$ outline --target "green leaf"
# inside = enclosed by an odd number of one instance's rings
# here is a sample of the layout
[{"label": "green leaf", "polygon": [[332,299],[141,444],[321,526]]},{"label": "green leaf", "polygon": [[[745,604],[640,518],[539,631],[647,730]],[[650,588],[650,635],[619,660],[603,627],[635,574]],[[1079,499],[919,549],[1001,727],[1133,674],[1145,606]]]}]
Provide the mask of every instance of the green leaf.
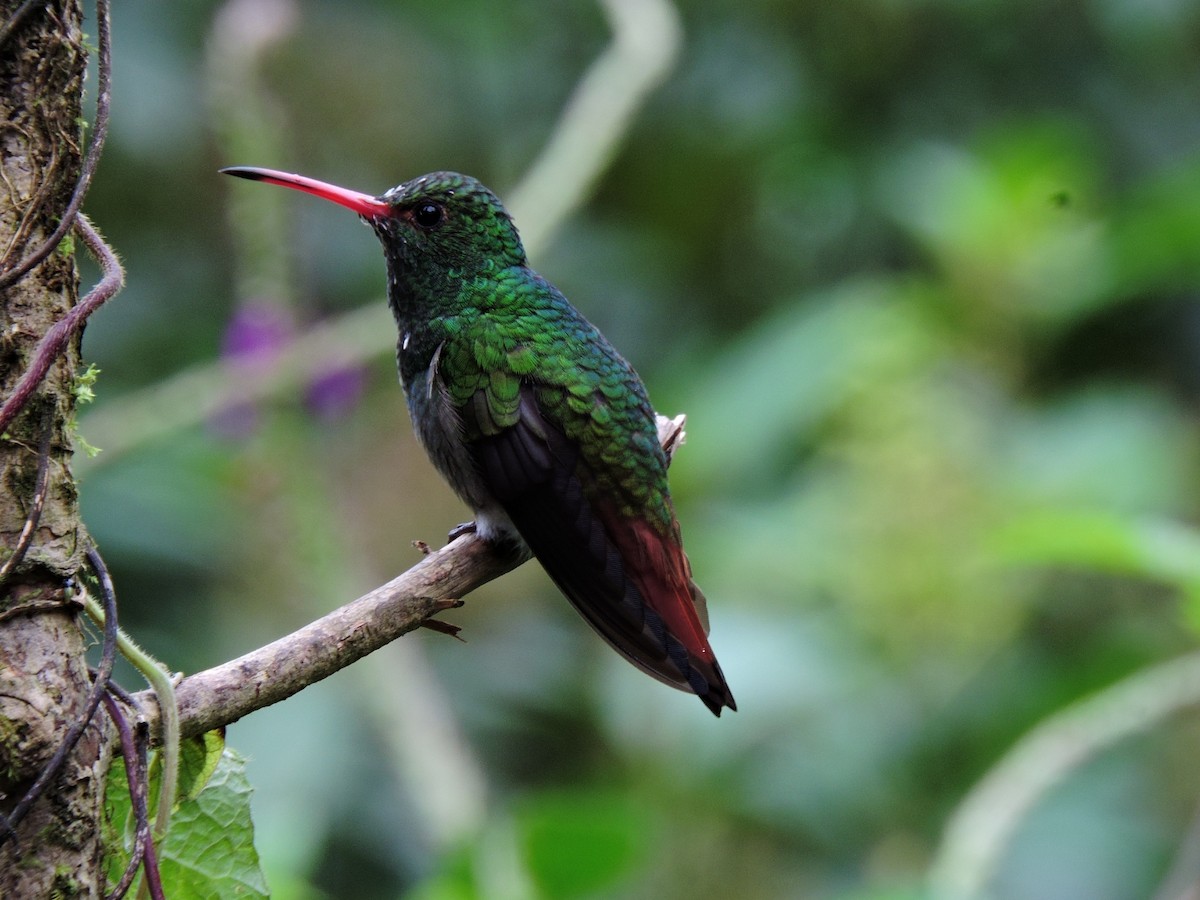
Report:
[{"label": "green leaf", "polygon": [[225,748],[210,779],[197,796],[181,803],[158,854],[165,895],[206,900],[222,900],[269,896],[254,845],[250,807],[251,787],[245,775],[245,760],[233,750]]},{"label": "green leaf", "polygon": [[104,842],[106,847],[106,869],[110,884],[115,884],[120,878],[130,858],[130,852],[135,826],[127,777],[123,758],[115,755],[109,769],[105,792]]},{"label": "green leaf", "polygon": [[217,729],[183,741],[181,747],[178,798],[180,802],[196,799],[206,786],[218,767],[225,747],[224,729]]},{"label": "green leaf", "polygon": [[626,797],[585,791],[540,796],[523,810],[518,818],[520,841],[528,872],[544,896],[555,900],[579,897],[612,888],[643,866],[648,850],[650,829],[644,810],[636,806]]},{"label": "green leaf", "polygon": [[1013,562],[1075,566],[1140,577],[1165,583],[1185,591],[1200,588],[1200,533],[1184,525],[1163,519],[1125,517],[1111,512],[1090,510],[1037,510],[1013,519],[994,535],[994,547],[1001,557]]},{"label": "green leaf", "polygon": [[[156,849],[165,895],[193,900],[228,900],[232,898],[265,898],[270,897],[254,845],[250,806],[251,787],[245,776],[245,760],[233,750],[223,747],[223,739],[216,731],[184,743],[182,767],[181,800],[166,837]],[[116,882],[126,865],[135,828],[123,761],[118,757],[110,770],[106,798],[106,837],[109,850],[107,863],[110,882]]]}]

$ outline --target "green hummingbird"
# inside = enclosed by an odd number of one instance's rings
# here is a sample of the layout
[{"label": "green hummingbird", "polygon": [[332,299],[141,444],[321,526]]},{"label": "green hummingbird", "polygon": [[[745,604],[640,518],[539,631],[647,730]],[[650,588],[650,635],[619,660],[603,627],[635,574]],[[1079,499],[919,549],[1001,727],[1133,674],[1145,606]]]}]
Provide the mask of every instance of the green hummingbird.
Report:
[{"label": "green hummingbird", "polygon": [[528,549],[583,618],[617,651],[646,673],[675,688],[697,694],[714,715],[736,704],[709,643],[705,599],[693,580],[668,488],[666,456],[659,442],[655,414],[642,381],[632,367],[553,285],[529,267],[516,227],[496,195],[472,177],[441,171],[410,180],[376,197],[298,175],[260,168],[232,167],[223,173],[305,191],[353,210],[376,232],[386,257],[388,302],[399,330],[398,359],[400,378],[417,436],[440,473],[475,513],[474,528],[483,539]]}]

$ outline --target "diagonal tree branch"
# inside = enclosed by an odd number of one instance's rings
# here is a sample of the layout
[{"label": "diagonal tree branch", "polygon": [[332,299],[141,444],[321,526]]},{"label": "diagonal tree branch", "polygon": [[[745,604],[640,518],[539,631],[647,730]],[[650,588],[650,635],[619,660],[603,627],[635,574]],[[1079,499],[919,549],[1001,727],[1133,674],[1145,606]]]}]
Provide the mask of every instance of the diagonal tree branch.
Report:
[{"label": "diagonal tree branch", "polygon": [[[526,558],[520,553],[507,553],[468,533],[439,550],[429,553],[421,562],[392,581],[288,635],[229,662],[182,679],[176,689],[183,737],[193,736],[233,722],[254,711],[280,701],[347,666],[417,627],[439,612],[461,605],[460,597],[515,568]],[[158,704],[152,691],[134,695],[142,705],[156,742],[159,738],[160,720]]]},{"label": "diagonal tree branch", "polygon": [[[388,583],[288,635],[229,662],[183,678],[176,688],[182,738],[191,737],[231,723],[250,713],[290,697],[418,627],[441,611],[460,606],[465,595],[515,568],[529,558],[523,549],[496,546],[468,532],[439,550],[428,553],[421,562]],[[686,439],[686,417],[681,414],[672,419],[658,415],[659,439],[670,461]],[[161,716],[154,692],[144,691],[134,697],[143,709],[155,741],[161,740]]]}]

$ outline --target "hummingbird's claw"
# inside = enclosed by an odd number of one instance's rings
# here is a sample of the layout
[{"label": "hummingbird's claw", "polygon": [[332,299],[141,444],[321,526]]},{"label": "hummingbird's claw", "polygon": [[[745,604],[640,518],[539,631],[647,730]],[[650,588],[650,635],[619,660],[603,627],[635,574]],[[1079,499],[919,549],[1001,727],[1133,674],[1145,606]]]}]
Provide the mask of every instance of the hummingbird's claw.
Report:
[{"label": "hummingbird's claw", "polygon": [[447,543],[452,542],[463,535],[476,533],[477,529],[475,520],[470,522],[461,523],[452,528],[448,534]]}]

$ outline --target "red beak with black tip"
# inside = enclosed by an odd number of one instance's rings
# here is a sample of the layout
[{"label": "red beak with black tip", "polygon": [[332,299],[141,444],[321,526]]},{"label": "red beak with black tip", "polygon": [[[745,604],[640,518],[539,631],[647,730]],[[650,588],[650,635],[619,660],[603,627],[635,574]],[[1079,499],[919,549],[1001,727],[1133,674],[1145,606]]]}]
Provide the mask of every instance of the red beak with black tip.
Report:
[{"label": "red beak with black tip", "polygon": [[309,193],[350,209],[362,216],[373,219],[390,215],[391,209],[386,203],[373,196],[334,185],[297,174],[256,167],[229,167],[220,169],[221,173],[255,181],[260,181],[278,185]]}]

